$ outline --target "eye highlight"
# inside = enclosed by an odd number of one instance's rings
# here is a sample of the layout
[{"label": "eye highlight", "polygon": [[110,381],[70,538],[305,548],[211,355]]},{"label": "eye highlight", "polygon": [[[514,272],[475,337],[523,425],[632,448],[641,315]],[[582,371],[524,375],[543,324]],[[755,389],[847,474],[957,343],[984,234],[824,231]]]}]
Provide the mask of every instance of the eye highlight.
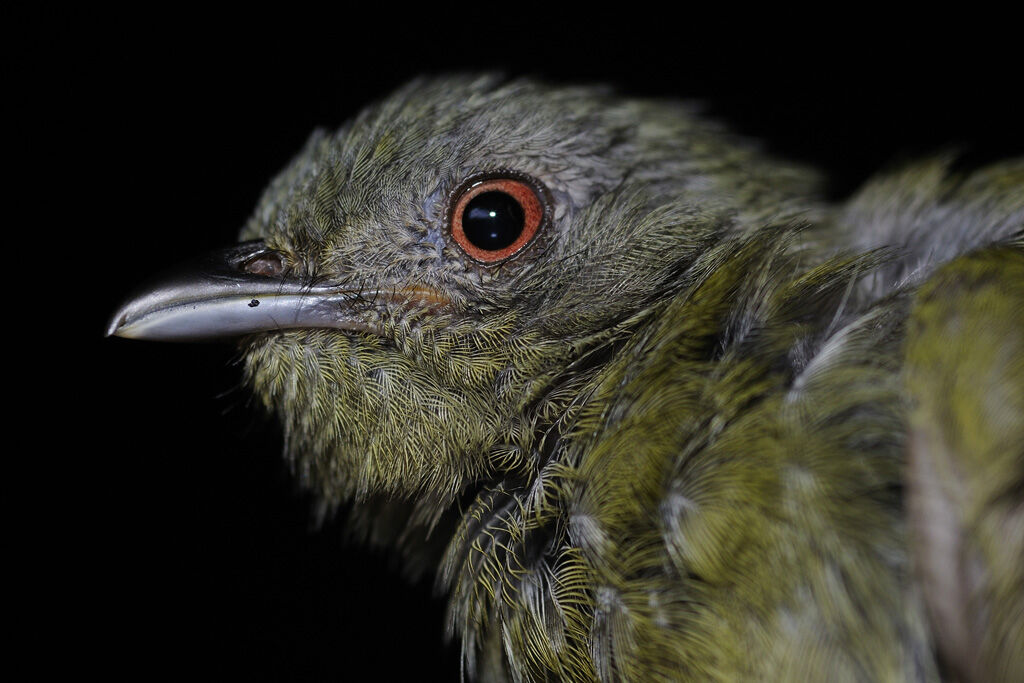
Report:
[{"label": "eye highlight", "polygon": [[539,185],[525,177],[502,173],[466,183],[455,195],[450,215],[451,236],[467,255],[480,263],[491,264],[508,259],[530,243],[545,220],[546,208],[541,198]]}]

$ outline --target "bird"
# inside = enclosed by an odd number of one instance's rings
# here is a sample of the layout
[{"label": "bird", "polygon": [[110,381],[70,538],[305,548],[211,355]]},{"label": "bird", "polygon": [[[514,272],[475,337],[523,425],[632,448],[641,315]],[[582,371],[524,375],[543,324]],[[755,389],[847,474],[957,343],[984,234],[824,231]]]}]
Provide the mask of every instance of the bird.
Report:
[{"label": "bird", "polygon": [[183,266],[129,299],[111,318],[108,335],[157,340],[234,339],[240,348],[244,383],[282,428],[285,456],[296,478],[327,512],[351,505],[347,524],[368,544],[396,549],[411,574],[431,574],[448,600],[445,632],[459,643],[463,675],[470,680],[650,681],[655,680],[1020,680],[1024,675],[1024,158],[963,171],[947,153],[885,171],[844,202],[825,201],[818,171],[773,157],[686,103],[620,96],[612,89],[470,74],[416,78],[332,132],[319,130],[265,190],[235,245]]}]

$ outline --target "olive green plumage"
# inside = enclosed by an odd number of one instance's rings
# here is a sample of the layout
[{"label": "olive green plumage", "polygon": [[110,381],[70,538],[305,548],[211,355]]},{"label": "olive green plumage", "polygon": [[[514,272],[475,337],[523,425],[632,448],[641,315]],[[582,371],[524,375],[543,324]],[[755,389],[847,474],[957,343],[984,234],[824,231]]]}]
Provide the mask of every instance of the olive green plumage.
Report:
[{"label": "olive green plumage", "polygon": [[[444,295],[447,305],[366,301],[367,332],[309,329],[255,335],[244,342],[246,376],[255,393],[284,424],[286,451],[300,479],[330,507],[354,499],[353,525],[373,543],[400,545],[417,567],[435,567],[439,587],[450,594],[449,631],[460,640],[469,678],[531,680],[937,680],[943,669],[982,681],[1023,676],[1022,599],[1022,313],[1020,232],[1024,223],[1024,164],[1011,162],[956,179],[939,158],[882,178],[838,210],[817,200],[814,173],[773,160],[682,106],[617,98],[600,90],[458,77],[413,83],[333,134],[318,133],[268,190],[243,233],[282,253],[288,272],[315,282],[369,289],[429,288]],[[956,608],[975,628],[980,664],[927,623],[933,599],[912,554],[914,527],[907,524],[903,496],[908,445],[929,439],[918,451],[955,490],[954,520],[981,575]],[[484,267],[466,257],[444,229],[450,194],[466,177],[503,168],[531,175],[551,192],[555,219],[526,251],[502,266]]]},{"label": "olive green plumage", "polygon": [[1020,246],[990,249],[963,257],[940,269],[922,288],[910,320],[906,349],[906,388],[913,405],[909,418],[910,517],[916,531],[912,545],[938,640],[951,666],[967,680],[1019,680],[1024,670],[1024,304],[1024,251]]}]

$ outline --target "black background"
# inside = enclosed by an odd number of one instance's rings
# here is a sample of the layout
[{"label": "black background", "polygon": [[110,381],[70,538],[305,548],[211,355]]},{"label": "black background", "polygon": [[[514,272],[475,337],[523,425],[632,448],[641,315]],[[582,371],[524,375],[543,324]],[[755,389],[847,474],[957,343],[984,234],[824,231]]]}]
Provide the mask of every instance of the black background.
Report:
[{"label": "black background", "polygon": [[812,163],[829,172],[833,197],[845,196],[873,172],[906,158],[953,146],[962,150],[964,167],[1024,152],[1017,102],[1019,59],[998,35],[999,17],[974,25],[886,27],[888,16],[823,21],[814,29],[782,16],[783,30],[757,19],[740,31],[740,15],[717,20],[631,14],[560,16],[506,5],[462,11],[381,9],[377,13],[248,23],[252,17],[82,15],[34,18],[37,39],[9,62],[27,89],[8,106],[28,113],[34,125],[17,137],[35,159],[26,187],[37,220],[19,230],[37,247],[17,250],[21,264],[48,271],[62,315],[39,323],[42,335],[18,338],[46,367],[23,395],[34,438],[17,447],[32,465],[30,517],[43,521],[34,538],[44,548],[25,563],[45,587],[32,589],[43,638],[84,668],[132,679],[170,673],[198,678],[274,680],[454,680],[459,676],[458,648],[443,641],[444,602],[433,598],[429,581],[411,586],[400,577],[388,556],[344,543],[341,522],[315,523],[310,499],[297,489],[280,455],[280,434],[248,401],[231,346],[146,343],[102,338],[107,319],[121,299],[155,270],[233,241],[262,189],[318,125],[333,127],[416,74],[486,69],[562,82],[609,82],[628,94],[703,100],[712,114],[765,144],[775,154]]}]

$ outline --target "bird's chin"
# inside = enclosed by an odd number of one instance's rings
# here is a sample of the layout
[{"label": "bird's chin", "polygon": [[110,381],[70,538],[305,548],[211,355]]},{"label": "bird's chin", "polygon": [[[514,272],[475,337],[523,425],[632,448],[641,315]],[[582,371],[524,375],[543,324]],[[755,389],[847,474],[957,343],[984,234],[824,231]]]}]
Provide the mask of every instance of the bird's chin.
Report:
[{"label": "bird's chin", "polygon": [[286,452],[301,482],[329,503],[381,494],[415,497],[425,490],[439,491],[454,497],[486,468],[486,457],[500,421],[487,401],[461,387],[448,387],[423,372],[421,363],[398,350],[392,341],[366,330],[300,329],[253,335],[245,339],[242,348],[245,380],[257,398],[283,424]]}]

